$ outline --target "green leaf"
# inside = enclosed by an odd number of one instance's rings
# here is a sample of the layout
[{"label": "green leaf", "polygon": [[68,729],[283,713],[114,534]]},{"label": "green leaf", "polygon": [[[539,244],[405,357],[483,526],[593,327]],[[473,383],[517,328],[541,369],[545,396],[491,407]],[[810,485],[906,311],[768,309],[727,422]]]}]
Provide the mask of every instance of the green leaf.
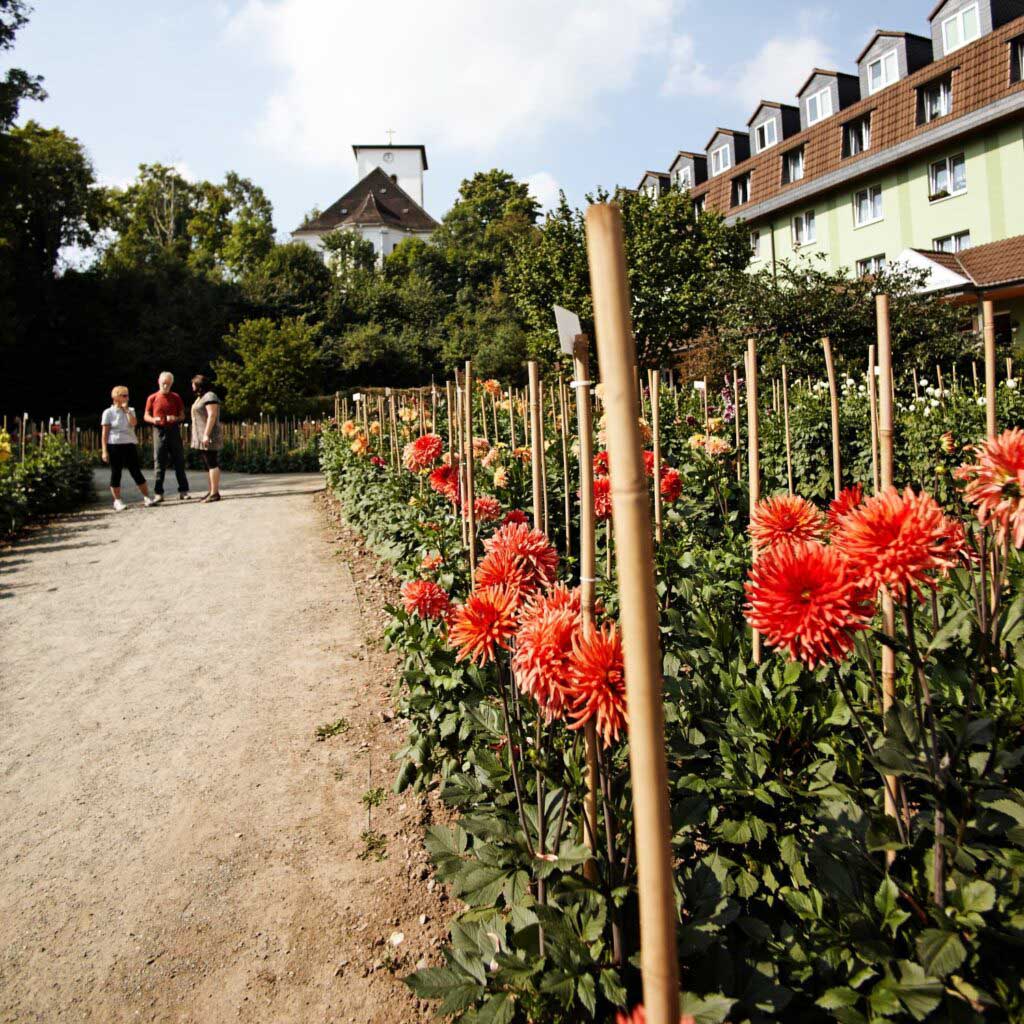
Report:
[{"label": "green leaf", "polygon": [[501,992],[492,997],[477,1010],[475,1019],[478,1024],[510,1024],[515,1014],[515,998],[512,993]]},{"label": "green leaf", "polygon": [[682,1015],[692,1015],[698,1024],[722,1024],[726,1019],[736,1000],[720,994],[714,994],[701,997],[693,993],[683,992],[681,999],[680,1011]]},{"label": "green leaf", "polygon": [[981,879],[975,879],[961,889],[961,902],[962,908],[965,912],[982,914],[992,910],[995,906],[996,890],[990,883]]},{"label": "green leaf", "polygon": [[829,989],[816,1001],[816,1005],[829,1010],[841,1007],[847,1007],[855,1005],[860,998],[859,994],[849,987],[835,987]]},{"label": "green leaf", "polygon": [[577,995],[581,1003],[589,1012],[592,1016],[596,1014],[597,1002],[596,984],[593,975],[587,974],[580,977],[577,982]]},{"label": "green leaf", "polygon": [[889,927],[894,937],[899,927],[909,918],[909,914],[898,909],[899,890],[890,877],[886,876],[883,880],[874,898],[875,906],[882,916],[882,927]]},{"label": "green leaf", "polygon": [[901,975],[897,990],[900,1001],[909,1013],[917,1020],[923,1020],[940,1004],[944,991],[942,983],[936,979],[928,976],[921,966],[911,961],[900,961],[898,965]]},{"label": "green leaf", "polygon": [[916,941],[917,952],[925,971],[936,976],[945,976],[960,967],[966,957],[966,951],[956,932],[937,929],[926,929],[918,937]]}]

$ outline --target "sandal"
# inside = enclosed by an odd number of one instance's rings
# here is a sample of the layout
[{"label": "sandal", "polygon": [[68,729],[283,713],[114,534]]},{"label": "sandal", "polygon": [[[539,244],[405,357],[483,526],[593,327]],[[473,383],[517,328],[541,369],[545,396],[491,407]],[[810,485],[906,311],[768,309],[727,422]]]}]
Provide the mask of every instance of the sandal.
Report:
[{"label": "sandal", "polygon": [[221,501],[221,494],[218,492],[208,494],[201,499],[202,503],[208,503],[217,502]]}]

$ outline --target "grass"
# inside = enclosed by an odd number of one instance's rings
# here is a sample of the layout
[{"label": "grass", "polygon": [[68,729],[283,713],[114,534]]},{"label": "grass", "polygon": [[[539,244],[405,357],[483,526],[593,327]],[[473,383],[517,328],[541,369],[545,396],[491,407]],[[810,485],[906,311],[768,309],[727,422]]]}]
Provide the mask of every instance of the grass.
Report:
[{"label": "grass", "polygon": [[363,849],[358,855],[358,859],[366,861],[371,860],[380,862],[387,858],[387,839],[382,833],[368,829],[361,834],[361,839],[364,845]]},{"label": "grass", "polygon": [[344,735],[350,730],[350,723],[346,718],[342,717],[333,722],[321,725],[315,731],[315,736],[317,741],[322,742],[331,737],[340,735]]},{"label": "grass", "polygon": [[361,801],[368,809],[380,806],[386,799],[389,791],[384,787],[378,787],[366,791],[362,796]]}]

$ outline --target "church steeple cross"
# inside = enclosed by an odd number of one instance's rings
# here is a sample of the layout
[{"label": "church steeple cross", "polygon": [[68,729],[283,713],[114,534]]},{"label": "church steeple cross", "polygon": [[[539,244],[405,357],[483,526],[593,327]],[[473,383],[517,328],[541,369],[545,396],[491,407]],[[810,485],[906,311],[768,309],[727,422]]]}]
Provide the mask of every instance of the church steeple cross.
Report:
[{"label": "church steeple cross", "polygon": [[387,142],[390,147],[393,143],[393,136],[395,133],[395,129],[387,129],[385,133],[389,136]]}]

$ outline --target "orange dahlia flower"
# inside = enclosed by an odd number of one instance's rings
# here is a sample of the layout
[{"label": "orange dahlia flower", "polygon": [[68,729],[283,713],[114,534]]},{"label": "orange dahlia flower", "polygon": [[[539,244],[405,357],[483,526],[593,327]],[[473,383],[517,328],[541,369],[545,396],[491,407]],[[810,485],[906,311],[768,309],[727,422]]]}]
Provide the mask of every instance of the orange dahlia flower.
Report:
[{"label": "orange dahlia flower", "polygon": [[352,437],[356,434],[358,429],[354,421],[350,419],[344,422],[341,427],[341,432],[344,437]]},{"label": "orange dahlia flower", "polygon": [[433,552],[424,556],[419,567],[425,571],[432,571],[438,569],[443,563],[443,556],[438,552]]},{"label": "orange dahlia flower", "polygon": [[827,511],[827,521],[829,532],[837,529],[842,519],[853,509],[861,505],[863,501],[863,488],[859,482],[843,490],[838,497],[832,500]]},{"label": "orange dahlia flower", "polygon": [[858,573],[835,548],[826,547],[813,540],[779,545],[766,551],[751,568],[745,588],[747,599],[744,614],[751,627],[761,632],[770,645],[786,650],[792,660],[799,660],[809,667],[831,660],[841,660],[853,646],[853,633],[867,628],[874,607],[866,598]]},{"label": "orange dahlia flower", "polygon": [[621,642],[614,623],[599,629],[591,626],[585,635],[581,630],[573,638],[567,685],[567,717],[573,722],[568,727],[574,730],[582,728],[593,719],[597,732],[606,747],[617,739],[628,723],[625,683]]},{"label": "orange dahlia flower", "polygon": [[482,496],[475,499],[473,504],[475,520],[479,523],[483,523],[495,521],[501,517],[501,505],[497,498],[490,496]]},{"label": "orange dahlia flower", "polygon": [[406,614],[414,614],[424,619],[441,619],[447,617],[450,607],[448,594],[436,583],[430,580],[419,579],[406,582],[400,590]]},{"label": "orange dahlia flower", "polygon": [[817,540],[821,537],[823,525],[820,511],[803,497],[783,495],[760,500],[750,514],[749,535],[759,551],[768,550],[782,543]]},{"label": "orange dahlia flower", "polygon": [[443,441],[438,435],[429,433],[422,435],[405,446],[403,453],[403,460],[406,468],[413,472],[420,472],[431,468],[441,456],[443,451]]},{"label": "orange dahlia flower", "polygon": [[531,529],[527,524],[509,523],[499,528],[484,544],[485,553],[502,552],[521,559],[524,571],[524,589],[532,591],[555,582],[558,564],[558,554],[542,531]]},{"label": "orange dahlia flower", "polygon": [[494,379],[488,379],[483,381],[482,385],[487,394],[495,398],[500,397],[502,389],[498,380]]},{"label": "orange dahlia flower", "polygon": [[502,548],[487,553],[477,566],[475,581],[478,588],[501,586],[515,589],[521,593],[528,594],[533,592],[534,588],[530,583],[528,570],[524,561],[508,549]]},{"label": "orange dahlia flower", "polygon": [[935,588],[934,570],[944,571],[953,566],[961,553],[963,537],[958,535],[938,504],[927,493],[916,494],[909,486],[902,494],[894,487],[866,500],[842,519],[832,537],[832,544],[851,564],[872,594],[881,586],[888,587],[894,599],[903,600],[909,589],[922,599],[921,584]]},{"label": "orange dahlia flower", "polygon": [[1000,542],[1009,533],[1016,548],[1024,547],[1024,430],[1015,427],[986,442],[978,451],[977,463],[964,469],[964,475],[971,474],[964,495],[966,501],[974,507],[978,520],[983,526],[994,525]]},{"label": "orange dahlia flower", "polygon": [[580,627],[579,604],[574,611],[570,602],[564,599],[568,592],[563,589],[549,601],[547,595],[539,596],[529,603],[522,613],[512,663],[517,685],[521,691],[533,697],[548,721],[561,716],[565,705],[573,641]]},{"label": "orange dahlia flower", "polygon": [[449,645],[456,649],[457,661],[468,660],[480,666],[494,661],[498,649],[508,650],[518,624],[519,593],[516,589],[502,586],[491,586],[474,590],[463,604],[454,608],[450,618],[449,633]]},{"label": "orange dahlia flower", "polygon": [[432,489],[454,503],[458,503],[459,495],[459,479],[457,465],[443,464],[432,470],[429,477],[429,484]]}]

